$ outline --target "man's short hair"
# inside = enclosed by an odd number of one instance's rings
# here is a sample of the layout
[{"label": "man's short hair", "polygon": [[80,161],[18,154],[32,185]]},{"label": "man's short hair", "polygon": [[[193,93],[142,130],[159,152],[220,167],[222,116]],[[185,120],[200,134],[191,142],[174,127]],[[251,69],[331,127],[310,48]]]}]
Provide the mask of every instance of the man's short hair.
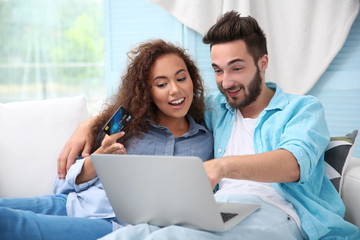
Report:
[{"label": "man's short hair", "polygon": [[226,13],[210,28],[206,34],[203,39],[203,43],[210,44],[210,48],[216,44],[230,42],[236,40],[243,40],[247,47],[248,52],[254,58],[255,64],[263,55],[267,54],[267,50],[266,39],[265,35],[263,31],[259,26],[257,22],[254,18],[250,16],[246,17],[241,17],[239,13],[234,11],[231,11]]}]

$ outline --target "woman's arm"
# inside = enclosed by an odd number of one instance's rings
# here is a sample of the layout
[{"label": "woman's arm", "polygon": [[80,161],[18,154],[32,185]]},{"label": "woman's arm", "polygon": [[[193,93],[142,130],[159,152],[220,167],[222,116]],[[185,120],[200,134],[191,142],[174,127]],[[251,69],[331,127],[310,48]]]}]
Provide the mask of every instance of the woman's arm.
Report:
[{"label": "woman's arm", "polygon": [[[121,144],[116,142],[119,138],[123,137],[125,133],[124,132],[120,132],[115,134],[108,136],[110,135],[105,135],[105,136],[100,147],[93,153],[95,154],[126,154],[126,150],[124,146]],[[91,156],[90,156],[85,159],[85,161],[83,167],[80,173],[77,177],[75,182],[77,185],[85,182],[89,181],[97,176],[96,172],[92,164],[91,160]]]}]

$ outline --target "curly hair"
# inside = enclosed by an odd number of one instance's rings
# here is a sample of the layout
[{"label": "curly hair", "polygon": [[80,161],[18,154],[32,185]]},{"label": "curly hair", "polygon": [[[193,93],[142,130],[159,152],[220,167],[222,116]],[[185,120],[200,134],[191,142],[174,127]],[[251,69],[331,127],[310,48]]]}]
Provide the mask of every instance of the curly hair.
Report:
[{"label": "curly hair", "polygon": [[193,83],[193,100],[188,113],[192,116],[197,123],[201,123],[203,119],[203,113],[205,108],[204,99],[204,92],[203,81],[200,76],[199,71],[194,62],[184,49],[173,44],[160,39],[147,41],[141,44],[127,54],[129,61],[125,75],[122,76],[118,92],[104,110],[97,118],[91,133],[93,141],[93,147],[92,152],[96,150],[101,144],[104,134],[101,130],[106,123],[115,112],[119,106],[122,106],[130,112],[132,119],[125,129],[126,133],[124,137],[117,140],[126,146],[126,141],[132,136],[137,135],[148,130],[150,126],[149,120],[156,121],[156,118],[158,109],[152,100],[151,93],[151,86],[149,81],[151,68],[158,58],[166,54],[175,54],[184,60]]}]

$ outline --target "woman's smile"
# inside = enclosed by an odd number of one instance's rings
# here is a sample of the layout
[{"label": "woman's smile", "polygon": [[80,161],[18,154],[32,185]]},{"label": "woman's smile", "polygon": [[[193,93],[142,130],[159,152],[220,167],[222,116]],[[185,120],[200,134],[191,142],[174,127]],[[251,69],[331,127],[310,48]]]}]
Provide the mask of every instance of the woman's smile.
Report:
[{"label": "woman's smile", "polygon": [[176,99],[168,103],[171,105],[171,106],[178,109],[178,108],[182,108],[185,104],[185,99],[183,96],[182,98]]}]

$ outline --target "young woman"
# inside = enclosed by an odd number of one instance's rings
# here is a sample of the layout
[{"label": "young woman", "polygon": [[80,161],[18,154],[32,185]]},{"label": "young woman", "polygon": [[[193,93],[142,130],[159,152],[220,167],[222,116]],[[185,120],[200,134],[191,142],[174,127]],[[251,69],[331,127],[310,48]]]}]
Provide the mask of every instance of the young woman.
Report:
[{"label": "young woman", "polygon": [[[206,160],[213,158],[213,143],[212,134],[200,124],[203,120],[204,102],[202,81],[197,68],[183,49],[161,40],[154,40],[143,44],[129,53],[130,62],[117,95],[99,116],[94,119],[91,134],[93,148],[91,152],[103,154],[177,155],[194,155]],[[114,213],[93,167],[90,156],[86,158],[77,160],[70,168],[65,179],[55,178],[54,195],[36,198],[22,199],[0,199],[0,239],[96,239],[105,235],[122,225],[116,221]],[[131,113],[132,119],[125,129],[126,133],[122,132],[108,136],[102,132],[102,128],[120,105]]]}]

